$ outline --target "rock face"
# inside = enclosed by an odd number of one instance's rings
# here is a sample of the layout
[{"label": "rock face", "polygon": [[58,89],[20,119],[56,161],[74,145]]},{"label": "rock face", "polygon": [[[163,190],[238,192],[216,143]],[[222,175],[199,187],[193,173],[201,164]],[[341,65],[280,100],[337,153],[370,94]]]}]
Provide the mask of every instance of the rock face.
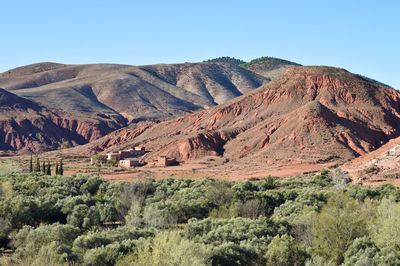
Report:
[{"label": "rock face", "polygon": [[[169,155],[181,160],[194,159],[209,154],[218,154],[228,158],[250,163],[256,161],[274,164],[293,162],[317,163],[342,163],[378,148],[391,139],[400,135],[400,92],[390,88],[369,81],[342,69],[326,67],[291,67],[280,77],[249,94],[237,98],[224,104],[201,112],[151,126],[138,135],[120,142],[107,140],[114,145],[102,145],[103,149],[123,148],[135,144],[141,144],[154,150],[153,155]],[[113,140],[119,137],[114,136]]]},{"label": "rock face", "polygon": [[124,121],[122,117],[118,120],[110,118],[101,117],[97,118],[79,117],[69,113],[61,112],[44,107],[30,100],[18,96],[0,88],[0,150],[10,150],[22,152],[27,151],[36,153],[57,148],[64,143],[71,145],[82,145],[105,135],[124,125]]}]

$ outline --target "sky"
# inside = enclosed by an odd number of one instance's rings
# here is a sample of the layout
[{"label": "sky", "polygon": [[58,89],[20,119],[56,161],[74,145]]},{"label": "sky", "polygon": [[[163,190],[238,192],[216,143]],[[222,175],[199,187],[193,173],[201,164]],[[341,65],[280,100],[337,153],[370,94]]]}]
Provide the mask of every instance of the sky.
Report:
[{"label": "sky", "polygon": [[400,90],[400,1],[396,0],[337,0],[333,1],[293,0],[268,1],[245,0],[201,0],[170,1],[70,0],[59,1],[49,0],[0,0],[0,72],[19,66],[40,62],[55,62],[69,64],[110,63],[137,65],[167,63],[197,62],[221,56],[230,56],[247,61],[264,56],[278,57],[305,65],[326,65],[344,68],[354,73],[361,74],[390,85]]}]

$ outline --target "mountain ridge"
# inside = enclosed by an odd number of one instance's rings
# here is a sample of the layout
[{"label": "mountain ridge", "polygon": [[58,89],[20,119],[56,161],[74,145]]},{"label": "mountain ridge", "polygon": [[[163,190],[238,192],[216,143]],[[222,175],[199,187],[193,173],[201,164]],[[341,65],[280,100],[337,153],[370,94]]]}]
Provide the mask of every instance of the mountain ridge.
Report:
[{"label": "mountain ridge", "polygon": [[[211,153],[220,155],[229,150],[228,142],[240,135],[264,119],[269,119],[280,114],[294,117],[290,123],[281,118],[282,122],[272,121],[277,128],[265,133],[267,137],[259,139],[257,144],[246,145],[240,150],[232,153],[244,157],[255,148],[263,147],[278,135],[290,131],[280,127],[282,123],[293,124],[291,130],[301,130],[301,128],[293,128],[294,121],[302,118],[301,113],[312,115],[311,108],[327,109],[324,114],[330,113],[330,119],[336,115],[336,127],[349,127],[348,106],[342,111],[340,103],[344,100],[348,105],[361,99],[370,106],[374,106],[377,101],[367,88],[384,87],[382,84],[351,73],[343,69],[320,66],[303,67],[286,65],[286,74],[277,76],[272,81],[239,66],[220,62],[206,63],[164,64],[137,66],[110,64],[68,65],[48,62],[35,64],[13,69],[0,74],[0,85],[6,85],[6,89],[14,95],[30,101],[56,114],[66,113],[75,120],[86,125],[113,123],[109,129],[97,131],[94,138],[86,136],[83,141],[69,140],[74,146],[91,142],[115,130],[122,129],[122,132],[129,132],[129,123],[133,123],[132,129],[146,127],[140,134],[146,135],[149,125],[192,114],[195,118],[203,109],[219,110],[218,114],[206,117],[207,121],[198,125],[192,124],[193,129],[173,130],[167,134],[175,137],[185,133],[193,135],[181,145],[181,152],[171,151],[170,155],[187,159],[206,154],[208,149],[213,149]],[[356,121],[352,124],[363,131],[382,135],[376,140],[358,144],[351,140],[356,133],[335,136],[345,146],[352,146],[346,158],[357,156],[377,147],[393,136],[388,133],[380,134]],[[251,64],[271,63],[273,68],[280,64],[288,64],[289,61],[269,57],[253,60]],[[254,112],[245,105],[252,106],[259,103],[267,108],[274,105],[275,111],[262,118],[259,114],[264,110]],[[332,98],[327,91],[323,92],[331,98],[318,99],[318,91],[322,86],[334,90],[338,89],[338,93]],[[208,145],[206,140],[214,143],[202,152],[191,153],[191,146]],[[256,96],[260,99],[270,97],[267,103],[244,100],[245,104],[237,104],[241,100]],[[393,118],[387,119],[386,127],[396,127],[398,123]],[[273,96],[274,90],[264,91],[269,85],[281,90],[279,95]],[[241,122],[237,120],[237,116],[247,112],[250,118],[243,117]],[[299,84],[290,84],[291,75],[297,77]],[[275,105],[274,98],[291,100]],[[291,116],[287,111],[288,106],[297,107]],[[288,90],[287,84],[295,88],[303,88],[307,93],[295,89]],[[348,87],[357,86],[363,89],[357,92]],[[299,108],[311,101],[316,101],[304,109]],[[25,148],[19,144],[11,149],[17,150]],[[332,103],[338,105],[335,111],[331,113]],[[34,150],[50,150],[40,145]],[[364,119],[369,116],[368,111],[363,110]],[[347,119],[346,125],[341,125],[339,120]],[[55,149],[61,142],[57,142],[49,149]],[[215,132],[194,132],[207,129]],[[107,149],[107,145],[100,145],[100,150]],[[310,123],[305,123],[304,127],[310,127]],[[382,116],[392,117],[389,113]],[[394,97],[393,93],[386,98]],[[2,110],[3,115],[9,112]],[[369,117],[369,122],[374,119]]]},{"label": "mountain ridge", "polygon": [[[164,65],[136,66],[110,64],[68,65],[48,62],[34,64],[9,70],[0,74],[0,86],[15,95],[32,102],[43,108],[59,114],[66,113],[81,123],[86,124],[94,122],[99,124],[108,123],[110,118],[113,122],[112,131],[126,126],[130,123],[159,122],[205,109],[248,92],[270,80],[235,65],[223,63],[199,63]],[[7,149],[24,151],[28,144],[15,143]],[[83,141],[69,140],[75,145],[83,144],[94,139],[85,137]],[[34,150],[49,150],[36,142]],[[96,138],[101,137],[110,132],[110,130],[103,130],[101,134],[94,134]],[[55,149],[57,145],[51,142],[50,149]],[[26,132],[18,135],[25,135],[30,133]],[[2,113],[9,112],[3,109]],[[70,139],[66,136],[61,139]],[[6,126],[9,128],[16,124]]]}]

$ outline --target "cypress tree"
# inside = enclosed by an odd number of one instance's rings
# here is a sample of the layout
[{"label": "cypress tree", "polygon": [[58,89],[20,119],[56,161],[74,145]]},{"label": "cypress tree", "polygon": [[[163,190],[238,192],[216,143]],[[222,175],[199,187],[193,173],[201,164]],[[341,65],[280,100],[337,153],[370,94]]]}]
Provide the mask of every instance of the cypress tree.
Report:
[{"label": "cypress tree", "polygon": [[35,172],[39,173],[40,171],[40,161],[38,157],[36,159],[36,164],[34,169],[34,173]]},{"label": "cypress tree", "polygon": [[33,172],[33,162],[32,153],[30,159],[29,172]]},{"label": "cypress tree", "polygon": [[63,175],[63,165],[62,158],[60,161],[59,174],[62,175]]},{"label": "cypress tree", "polygon": [[46,165],[44,159],[43,161],[42,165],[42,169],[41,169],[43,174],[46,174]]},{"label": "cypress tree", "polygon": [[51,165],[49,160],[48,163],[46,174],[51,176]]},{"label": "cypress tree", "polygon": [[59,175],[59,173],[58,162],[56,161],[55,175]]}]

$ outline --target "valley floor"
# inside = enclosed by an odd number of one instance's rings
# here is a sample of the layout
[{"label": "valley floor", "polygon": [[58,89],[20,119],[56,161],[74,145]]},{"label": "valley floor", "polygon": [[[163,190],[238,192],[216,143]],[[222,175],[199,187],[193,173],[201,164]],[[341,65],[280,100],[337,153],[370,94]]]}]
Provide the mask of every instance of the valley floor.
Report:
[{"label": "valley floor", "polygon": [[[98,167],[89,164],[90,158],[69,156],[60,152],[57,156],[64,158],[64,175],[83,174],[98,175],[108,180],[117,182],[142,180],[148,178],[160,179],[172,177],[178,179],[184,178],[199,179],[206,177],[222,179],[230,181],[251,180],[259,180],[271,176],[283,178],[316,172],[325,169],[333,170],[338,166],[332,163],[318,164],[309,164],[294,162],[288,162],[283,166],[276,166],[260,162],[255,162],[251,164],[238,160],[231,161],[225,158],[214,156],[209,156],[197,160],[185,162],[177,166],[161,167],[146,165],[142,167],[124,168],[105,165]],[[357,170],[354,163],[348,163],[338,167],[343,170],[347,171],[354,182],[374,186],[384,184],[391,184],[400,188],[400,178],[390,178],[379,173],[369,172],[370,168],[365,169],[361,167]],[[22,170],[27,170],[30,157],[26,156],[17,156],[13,157],[0,157],[0,161],[11,161]],[[41,158],[46,161],[51,161],[53,166],[57,160],[54,153]]]}]

